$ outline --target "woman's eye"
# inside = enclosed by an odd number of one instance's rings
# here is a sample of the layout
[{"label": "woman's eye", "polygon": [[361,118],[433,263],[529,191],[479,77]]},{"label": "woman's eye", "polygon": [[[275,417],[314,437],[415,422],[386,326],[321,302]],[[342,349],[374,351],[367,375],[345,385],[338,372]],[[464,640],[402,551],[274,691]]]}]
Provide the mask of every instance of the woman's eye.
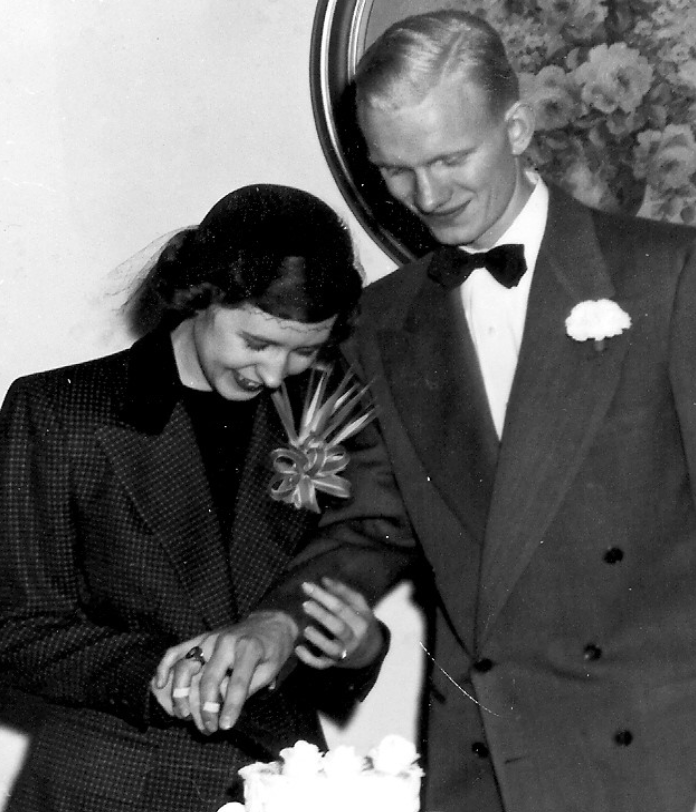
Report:
[{"label": "woman's eye", "polygon": [[258,342],[247,339],[246,344],[249,349],[253,351],[262,351],[268,348],[269,345],[261,342]]},{"label": "woman's eye", "polygon": [[297,355],[304,357],[311,357],[317,354],[320,348],[316,347],[314,348],[305,348],[299,349],[295,351]]}]

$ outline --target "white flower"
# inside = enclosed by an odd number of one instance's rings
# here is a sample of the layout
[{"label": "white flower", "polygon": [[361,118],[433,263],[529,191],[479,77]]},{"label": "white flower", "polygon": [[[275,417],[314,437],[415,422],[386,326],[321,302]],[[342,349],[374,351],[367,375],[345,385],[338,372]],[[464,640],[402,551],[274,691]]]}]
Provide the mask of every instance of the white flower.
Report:
[{"label": "white flower", "polygon": [[353,777],[362,772],[364,765],[364,759],[358,755],[354,747],[344,745],[340,745],[326,752],[323,761],[323,771],[329,778],[342,779],[348,779]]},{"label": "white flower", "polygon": [[398,735],[392,734],[385,737],[369,754],[375,770],[391,775],[396,775],[409,770],[417,758],[418,754],[413,743]]},{"label": "white flower", "polygon": [[574,307],[565,322],[567,334],[576,341],[585,341],[591,339],[599,343],[607,338],[619,335],[631,326],[630,316],[614,301],[607,299],[589,300],[581,302]]},{"label": "white flower", "polygon": [[321,770],[323,757],[321,752],[318,747],[303,740],[299,740],[293,747],[285,748],[280,751],[280,755],[283,761],[282,774],[290,777],[312,777],[318,774]]}]

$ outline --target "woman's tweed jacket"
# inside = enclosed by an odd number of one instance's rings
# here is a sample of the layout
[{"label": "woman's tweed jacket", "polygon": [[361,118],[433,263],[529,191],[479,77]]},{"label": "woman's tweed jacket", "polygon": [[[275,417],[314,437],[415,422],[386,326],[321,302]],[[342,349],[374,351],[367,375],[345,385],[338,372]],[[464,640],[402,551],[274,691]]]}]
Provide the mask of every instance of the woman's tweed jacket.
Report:
[{"label": "woman's tweed jacket", "polygon": [[376,673],[328,675],[298,667],[276,692],[262,692],[249,702],[233,733],[200,736],[192,725],[170,720],[151,696],[148,684],[164,651],[170,645],[245,616],[283,572],[284,566],[316,524],[314,514],[271,501],[267,494],[269,451],[285,440],[267,396],[259,404],[236,499],[231,538],[223,539],[200,455],[186,411],[177,396],[176,376],[169,335],[154,333],[114,356],[20,379],[11,387],[0,415],[0,667],[7,704],[17,689],[45,706],[7,812],[63,812],[125,810],[184,812],[214,810],[234,796],[237,768],[302,739],[323,743],[315,709],[321,692],[342,691],[355,697],[365,693]]}]

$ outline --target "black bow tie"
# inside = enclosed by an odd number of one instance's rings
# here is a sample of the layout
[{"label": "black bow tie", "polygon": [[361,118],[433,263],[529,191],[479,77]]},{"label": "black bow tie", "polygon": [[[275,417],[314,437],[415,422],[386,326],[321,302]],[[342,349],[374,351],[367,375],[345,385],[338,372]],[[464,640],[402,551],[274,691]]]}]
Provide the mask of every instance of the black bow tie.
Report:
[{"label": "black bow tie", "polygon": [[524,246],[520,244],[507,244],[495,247],[486,252],[468,253],[454,246],[443,246],[435,253],[428,270],[428,276],[447,288],[453,288],[462,284],[474,269],[484,267],[502,285],[508,288],[516,286],[526,271],[526,264],[524,256]]}]

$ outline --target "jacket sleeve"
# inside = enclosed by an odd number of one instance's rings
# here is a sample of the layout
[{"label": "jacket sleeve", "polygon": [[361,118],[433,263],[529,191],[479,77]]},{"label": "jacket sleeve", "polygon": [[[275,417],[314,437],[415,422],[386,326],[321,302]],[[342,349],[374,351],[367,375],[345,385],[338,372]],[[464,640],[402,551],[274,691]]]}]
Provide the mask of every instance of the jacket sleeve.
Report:
[{"label": "jacket sleeve", "polygon": [[171,642],[145,631],[134,631],[110,626],[107,614],[89,606],[80,565],[80,505],[76,494],[74,436],[63,427],[41,385],[33,377],[14,383],[0,412],[0,586],[0,672],[4,679],[28,692],[63,705],[90,707],[118,715],[137,725],[147,726],[151,699],[149,681],[163,652]]},{"label": "jacket sleeve", "polygon": [[306,581],[317,581],[325,575],[343,582],[361,592],[372,606],[402,579],[415,575],[416,568],[422,572],[423,561],[418,554],[411,525],[393,475],[386,447],[374,422],[353,439],[349,446],[350,461],[347,474],[352,486],[352,498],[344,504],[337,504],[323,512],[317,534],[289,564],[284,578],[263,600],[258,609],[284,611],[291,615],[301,628],[308,622],[302,610],[302,603],[305,598],[300,585]]}]

